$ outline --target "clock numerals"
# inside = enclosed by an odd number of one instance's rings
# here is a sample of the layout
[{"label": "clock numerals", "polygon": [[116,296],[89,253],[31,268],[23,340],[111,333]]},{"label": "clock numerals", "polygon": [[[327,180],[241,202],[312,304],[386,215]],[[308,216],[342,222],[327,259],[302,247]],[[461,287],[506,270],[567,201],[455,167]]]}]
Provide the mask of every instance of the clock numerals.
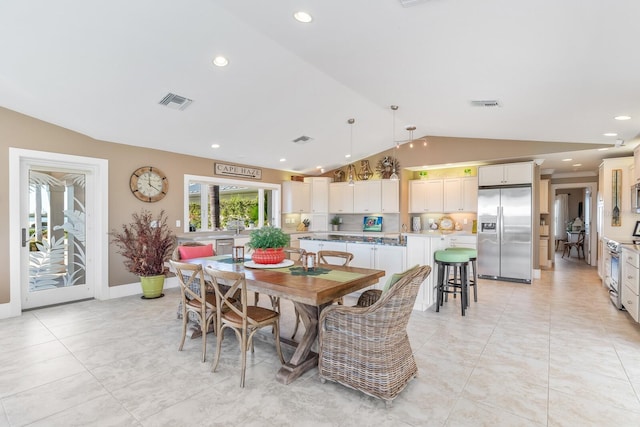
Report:
[{"label": "clock numerals", "polygon": [[167,194],[168,188],[168,179],[159,169],[150,167],[142,167],[133,172],[130,181],[130,187],[133,194],[140,200],[146,202],[155,202],[160,200]]}]

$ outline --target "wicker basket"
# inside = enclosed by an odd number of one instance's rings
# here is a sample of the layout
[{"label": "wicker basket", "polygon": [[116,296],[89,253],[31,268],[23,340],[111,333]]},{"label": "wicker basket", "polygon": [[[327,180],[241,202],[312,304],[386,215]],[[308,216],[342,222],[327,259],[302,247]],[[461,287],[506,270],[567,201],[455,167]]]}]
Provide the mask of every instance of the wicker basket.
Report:
[{"label": "wicker basket", "polygon": [[269,248],[265,249],[255,249],[252,255],[252,260],[257,264],[277,264],[282,262],[285,258],[285,253],[282,248]]}]

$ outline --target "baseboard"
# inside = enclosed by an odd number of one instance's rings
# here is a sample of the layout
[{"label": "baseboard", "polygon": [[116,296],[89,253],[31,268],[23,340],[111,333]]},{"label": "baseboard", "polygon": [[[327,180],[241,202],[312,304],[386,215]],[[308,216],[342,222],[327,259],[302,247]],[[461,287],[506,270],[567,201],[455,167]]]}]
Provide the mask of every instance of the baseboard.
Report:
[{"label": "baseboard", "polygon": [[[117,286],[109,287],[109,293],[108,297],[109,299],[125,297],[135,295],[142,295],[140,282],[136,282],[134,283],[126,284]],[[171,277],[165,279],[164,289],[176,288],[179,286],[177,277]]]}]

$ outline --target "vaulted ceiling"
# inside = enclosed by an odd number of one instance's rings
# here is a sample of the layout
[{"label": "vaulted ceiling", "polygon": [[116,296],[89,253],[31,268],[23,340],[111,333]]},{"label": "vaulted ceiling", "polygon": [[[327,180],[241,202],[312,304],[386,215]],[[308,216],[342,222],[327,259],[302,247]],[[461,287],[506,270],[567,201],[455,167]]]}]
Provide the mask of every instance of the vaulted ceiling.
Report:
[{"label": "vaulted ceiling", "polygon": [[[113,0],[106,2],[59,0],[3,0],[0,4],[0,105],[102,140],[154,148],[251,165],[309,173],[344,165],[349,151],[355,160],[387,149],[410,136],[406,126],[416,126],[414,137],[436,136],[549,142],[550,151],[568,151],[554,147],[554,142],[614,145],[616,140],[624,140],[627,154],[640,132],[640,61],[637,32],[640,2],[633,0],[525,0],[298,0],[265,1],[261,0]],[[158,104],[170,92],[194,101],[183,111]],[[292,18],[299,9],[312,14],[312,23],[301,23]],[[472,100],[498,100],[498,107],[472,107]],[[230,61],[226,67],[214,67],[212,59],[222,54]],[[292,142],[301,135],[312,139],[303,145]],[[630,121],[613,120],[618,115],[629,115]],[[393,104],[400,107],[394,114],[389,107]],[[416,165],[428,163],[425,159],[416,159]],[[346,121],[355,117],[353,128]]]}]

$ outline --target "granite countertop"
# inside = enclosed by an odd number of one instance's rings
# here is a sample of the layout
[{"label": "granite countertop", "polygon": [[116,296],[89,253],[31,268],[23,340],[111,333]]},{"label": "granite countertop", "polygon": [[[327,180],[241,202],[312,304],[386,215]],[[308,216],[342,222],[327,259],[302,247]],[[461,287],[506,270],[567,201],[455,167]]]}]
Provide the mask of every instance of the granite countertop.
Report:
[{"label": "granite countertop", "polygon": [[381,237],[357,235],[331,234],[315,234],[312,236],[304,237],[300,237],[299,240],[328,241],[335,241],[352,243],[373,244],[377,245],[400,246],[406,246],[406,242],[404,239],[396,238]]},{"label": "granite countertop", "polygon": [[477,234],[465,231],[452,231],[430,230],[426,230],[421,232],[412,232],[402,233],[403,236],[420,237],[441,238],[445,236],[456,237],[464,237],[464,236],[477,238]]}]

